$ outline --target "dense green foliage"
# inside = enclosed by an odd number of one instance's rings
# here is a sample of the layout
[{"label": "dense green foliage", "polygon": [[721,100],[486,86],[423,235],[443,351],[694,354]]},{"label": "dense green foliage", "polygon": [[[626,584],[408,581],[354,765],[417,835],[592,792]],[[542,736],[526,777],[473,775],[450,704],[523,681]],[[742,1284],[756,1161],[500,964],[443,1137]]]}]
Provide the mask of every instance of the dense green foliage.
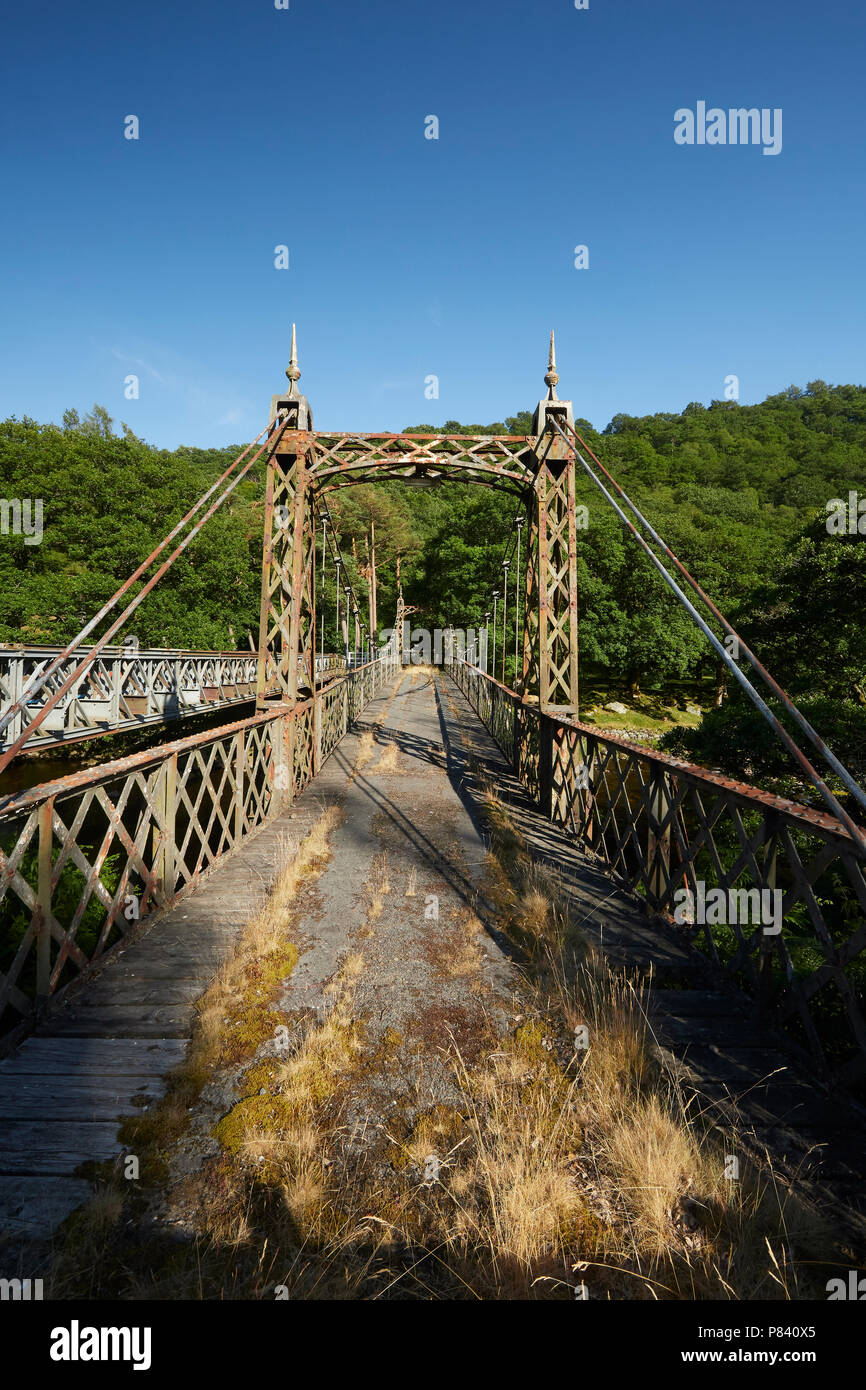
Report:
[{"label": "dense green foliage", "polygon": [[[863,623],[863,603],[866,596],[866,535],[828,533],[826,512],[816,516],[774,576],[756,589],[741,627],[742,636],[796,702],[805,716],[860,781],[866,781],[866,630]],[[790,770],[787,754],[758,711],[734,683],[723,706],[706,713],[698,730],[673,733],[665,742],[673,750],[752,778],[784,780]],[[776,700],[771,706],[802,745],[800,733]]]},{"label": "dense green foliage", "polygon": [[[808,699],[862,700],[865,645],[854,602],[863,595],[862,538],[829,536],[822,521],[828,499],[866,490],[866,388],[813,382],[750,406],[724,401],[641,418],[617,415],[602,434],[577,421],[585,438],[723,610],[753,636],[755,647],[792,687]],[[0,496],[44,500],[44,539],[39,546],[11,534],[0,537],[0,641],[56,642],[73,634],[217,477],[238,450],[154,449],[124,428],[118,437],[106,412],[98,407],[83,421],[69,411],[61,427],[12,418],[0,425]],[[517,498],[499,489],[454,484],[426,490],[388,483],[332,493],[331,508],[354,583],[364,597],[365,536],[372,518],[376,527],[380,629],[394,621],[396,553],[401,552],[404,589],[417,625],[478,627],[502,578],[501,560],[513,547]],[[579,614],[582,669],[618,687],[655,686],[679,678],[718,680],[718,661],[587,477],[579,475],[577,500],[588,508],[588,527],[579,533]],[[144,645],[244,648],[258,627],[264,468],[260,462],[146,600],[129,625]],[[444,433],[526,433],[531,418],[526,412],[486,427],[445,422]],[[326,645],[335,643],[333,565],[326,563]],[[509,652],[513,645],[515,565],[509,584]]]},{"label": "dense green foliage", "polygon": [[[746,626],[769,601],[769,589],[817,510],[824,516],[827,502],[854,489],[866,493],[866,389],[854,386],[832,387],[815,380],[804,391],[793,387],[753,407],[725,401],[689,405],[682,413],[637,418],[618,415],[601,435],[585,421],[577,421],[582,436],[734,624]],[[589,508],[589,527],[579,534],[579,615],[582,670],[605,677],[612,686],[656,685],[676,678],[717,675],[717,659],[591,481],[580,473],[577,499]],[[430,529],[414,570],[413,599],[425,610],[463,625],[478,624],[503,573],[499,567],[515,510],[513,498],[475,488],[433,494],[442,509],[438,523],[431,507],[424,518]],[[789,645],[795,660],[815,665],[838,657],[834,646],[820,638],[824,597],[811,604],[792,604]],[[526,414],[506,422],[506,429],[524,433],[530,420]],[[764,651],[773,616],[753,640]],[[806,632],[805,623],[816,626],[815,644]],[[488,432],[506,432],[502,425],[492,425]],[[455,421],[442,428],[456,433]]]},{"label": "dense green foliage", "polygon": [[[44,535],[40,545],[28,545],[25,536],[0,537],[0,641],[54,644],[75,634],[124,581],[237,455],[239,448],[218,451],[183,448],[170,452],[150,447],[127,430],[118,438],[106,412],[98,408],[82,422],[68,411],[63,428],[12,419],[0,424],[0,497],[43,499]],[[133,616],[128,630],[139,635],[142,645],[232,649],[245,645],[248,626],[256,633],[260,585],[263,467],[240,483],[231,500],[210,520]]]}]

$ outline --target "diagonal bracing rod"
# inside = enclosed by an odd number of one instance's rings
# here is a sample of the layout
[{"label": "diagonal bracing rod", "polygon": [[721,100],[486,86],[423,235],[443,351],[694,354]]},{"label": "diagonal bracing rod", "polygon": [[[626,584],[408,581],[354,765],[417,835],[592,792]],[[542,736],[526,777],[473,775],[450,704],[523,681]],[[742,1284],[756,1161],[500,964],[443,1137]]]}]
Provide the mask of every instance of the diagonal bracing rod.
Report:
[{"label": "diagonal bracing rod", "polygon": [[[749,697],[760,711],[836,817],[862,851],[866,852],[866,836],[840,804],[819,774],[784,728],[768,706],[665,567],[579,452],[575,450],[576,457],[591,480],[602,493],[698,626],[711,643]],[[826,746],[789,699],[752,654],[743,642],[743,650],[814,742],[860,804],[866,806],[866,794]],[[725,630],[740,642],[739,637],[684,568],[594,456],[592,456],[624,500],[670,557],[724,626]],[[552,423],[569,447],[574,447],[574,440],[570,440],[555,418]],[[576,431],[575,438],[590,452]]]},{"label": "diagonal bracing rod", "polygon": [[803,714],[739,635],[710,598],[644,516],[573,427],[567,424],[568,429],[573,431],[575,437],[619,494],[622,499],[716,618],[727,634],[734,638],[754,668],[836,773],[861,806],[866,810],[866,793],[833,754]]},{"label": "diagonal bracing rod", "polygon": [[[253,455],[207,511],[195,524],[179,544],[83,659],[45,703],[17,739],[0,757],[1,774],[62,697],[80,677],[182,552],[203,526],[227,498],[272,441],[269,437],[257,452]],[[135,572],[67,647],[36,680],[31,683],[0,721],[0,732],[21,708],[29,696],[37,692],[61,663],[111,610],[118,600],[178,533],[183,526],[214,492],[266,431],[263,430],[194,506]],[[278,432],[278,438],[286,428],[285,422]]]},{"label": "diagonal bracing rod", "polygon": [[267,430],[262,430],[253,442],[248,445],[223,474],[203,495],[126,581],[42,673],[34,673],[25,686],[20,697],[0,719],[0,734],[6,727],[23,707],[24,701],[36,694],[67,657],[82,643],[114,606],[118,600],[146,570],[227,477]]}]

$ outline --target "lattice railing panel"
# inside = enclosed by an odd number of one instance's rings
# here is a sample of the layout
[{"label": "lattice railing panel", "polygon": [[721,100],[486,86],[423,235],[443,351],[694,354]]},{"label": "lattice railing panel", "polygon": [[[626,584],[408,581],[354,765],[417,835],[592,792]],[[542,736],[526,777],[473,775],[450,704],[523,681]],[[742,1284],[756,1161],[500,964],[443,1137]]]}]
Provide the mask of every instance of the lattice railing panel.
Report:
[{"label": "lattice railing panel", "polygon": [[[252,653],[212,653],[152,651],[130,652],[123,648],[107,647],[91,659],[83,673],[36,730],[29,745],[35,748],[182,717],[210,707],[229,706],[255,697],[258,657]],[[25,648],[0,651],[0,716],[7,711],[22,695],[28,681],[44,672],[60,650],[51,648]],[[10,744],[93,649],[82,648],[66,659],[0,735],[0,747]]]},{"label": "lattice railing panel", "polygon": [[609,870],[621,885],[679,926],[688,941],[753,997],[760,1012],[786,1031],[790,1040],[826,1074],[848,1081],[866,1077],[866,862],[855,843],[833,819],[817,811],[612,736],[604,736],[576,721],[541,715],[478,669],[456,660],[448,668],[531,792],[552,819],[570,830]]},{"label": "lattice railing panel", "polygon": [[[517,491],[531,483],[534,475],[534,460],[528,438],[517,436],[429,436],[315,432],[315,460],[311,473],[317,486],[324,492],[338,487],[374,481],[415,479],[421,477],[487,484]],[[285,436],[286,447],[292,447],[293,435]]]},{"label": "lattice railing panel", "polygon": [[321,756],[323,761],[340,741],[348,727],[348,689],[346,683],[342,681],[327,688],[323,693],[321,708]]},{"label": "lattice railing panel", "polygon": [[[306,786],[366,703],[398,670],[391,650],[384,657],[339,678],[293,709],[270,712],[32,788],[0,801],[0,1029],[32,1015],[35,1005],[82,973],[150,913],[171,904],[250,834],[283,809],[295,792]],[[321,730],[321,747],[316,747],[317,729]]]}]

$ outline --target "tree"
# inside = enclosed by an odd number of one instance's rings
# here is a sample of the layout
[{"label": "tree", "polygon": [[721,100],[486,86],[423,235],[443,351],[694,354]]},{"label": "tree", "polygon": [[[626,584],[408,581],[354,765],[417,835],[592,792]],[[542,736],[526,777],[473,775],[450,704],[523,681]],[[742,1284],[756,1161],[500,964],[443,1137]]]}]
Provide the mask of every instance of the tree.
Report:
[{"label": "tree", "polygon": [[[844,764],[859,778],[866,776],[866,637],[856,596],[866,596],[866,547],[860,534],[828,534],[824,512],[809,522],[793,552],[770,581],[756,587],[751,596],[752,612],[742,627],[742,636]],[[670,739],[667,745],[740,776],[791,777],[794,771],[789,754],[738,684],[722,707],[704,716],[699,730]],[[770,706],[802,746],[804,737],[778,701],[768,697]]]}]

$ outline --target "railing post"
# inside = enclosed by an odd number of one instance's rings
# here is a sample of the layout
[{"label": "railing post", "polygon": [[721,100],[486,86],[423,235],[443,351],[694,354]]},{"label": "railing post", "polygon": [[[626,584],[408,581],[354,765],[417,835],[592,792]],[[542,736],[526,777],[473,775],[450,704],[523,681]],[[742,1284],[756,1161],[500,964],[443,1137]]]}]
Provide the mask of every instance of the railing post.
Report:
[{"label": "railing post", "polygon": [[50,992],[50,939],[52,843],[54,798],[50,797],[40,806],[38,814],[38,833],[37,942],[37,1002],[47,998]]},{"label": "railing post", "polygon": [[122,657],[118,655],[112,659],[112,670],[110,716],[111,722],[115,726],[120,720],[120,707],[122,680]]},{"label": "railing post", "polygon": [[276,720],[271,726],[272,751],[274,766],[273,794],[270,802],[269,813],[273,815],[281,814],[284,805],[294,799],[297,791],[295,759],[297,736],[297,722],[295,714],[296,704],[292,711]]},{"label": "railing post", "polygon": [[[772,968],[775,937],[763,930],[763,911],[760,915],[761,929],[759,956],[758,992],[758,1007],[760,1013],[767,1013],[772,1008],[773,986]],[[777,870],[779,817],[777,813],[768,809],[765,814],[765,839],[763,859],[763,883],[760,887],[766,887],[772,892],[776,887]]]},{"label": "railing post", "polygon": [[520,701],[515,704],[514,719],[513,766],[514,771],[519,779],[521,769],[525,734],[525,707]]},{"label": "railing post", "polygon": [[154,877],[167,901],[173,896],[176,877],[176,806],[177,754],[175,753],[163,763],[157,778],[155,791],[159,815],[164,828],[160,833],[157,817],[152,831],[154,859]]},{"label": "railing post", "polygon": [[594,836],[593,810],[595,800],[593,786],[593,767],[597,757],[597,749],[598,741],[596,735],[588,734],[586,738],[586,759],[584,765],[584,776],[583,785],[582,814],[579,834],[584,841],[591,846]]},{"label": "railing post", "polygon": [[650,779],[647,856],[649,875],[648,893],[651,905],[659,910],[663,907],[668,896],[670,857],[670,825],[663,825],[670,803],[668,784],[668,775],[665,769],[653,766]]},{"label": "railing post", "polygon": [[552,717],[540,712],[539,717],[539,756],[538,779],[539,809],[547,819],[552,819],[553,811],[553,747],[554,731]]},{"label": "railing post", "polygon": [[322,761],[322,698],[320,690],[316,687],[313,703],[312,730],[313,743],[312,756],[312,773],[315,777],[320,770]]},{"label": "railing post", "polygon": [[234,737],[234,769],[235,773],[234,794],[234,831],[235,845],[239,844],[243,835],[243,810],[244,806],[243,787],[243,782],[245,766],[245,743],[244,730],[239,730]]},{"label": "railing post", "polygon": [[[0,713],[5,714],[7,708],[18,702],[22,695],[25,681],[24,670],[24,660],[23,656],[11,659],[10,666],[9,697],[0,707]],[[0,737],[0,750],[4,743],[9,744],[14,742],[22,731],[24,720],[24,715],[21,711],[14,718]]]}]

